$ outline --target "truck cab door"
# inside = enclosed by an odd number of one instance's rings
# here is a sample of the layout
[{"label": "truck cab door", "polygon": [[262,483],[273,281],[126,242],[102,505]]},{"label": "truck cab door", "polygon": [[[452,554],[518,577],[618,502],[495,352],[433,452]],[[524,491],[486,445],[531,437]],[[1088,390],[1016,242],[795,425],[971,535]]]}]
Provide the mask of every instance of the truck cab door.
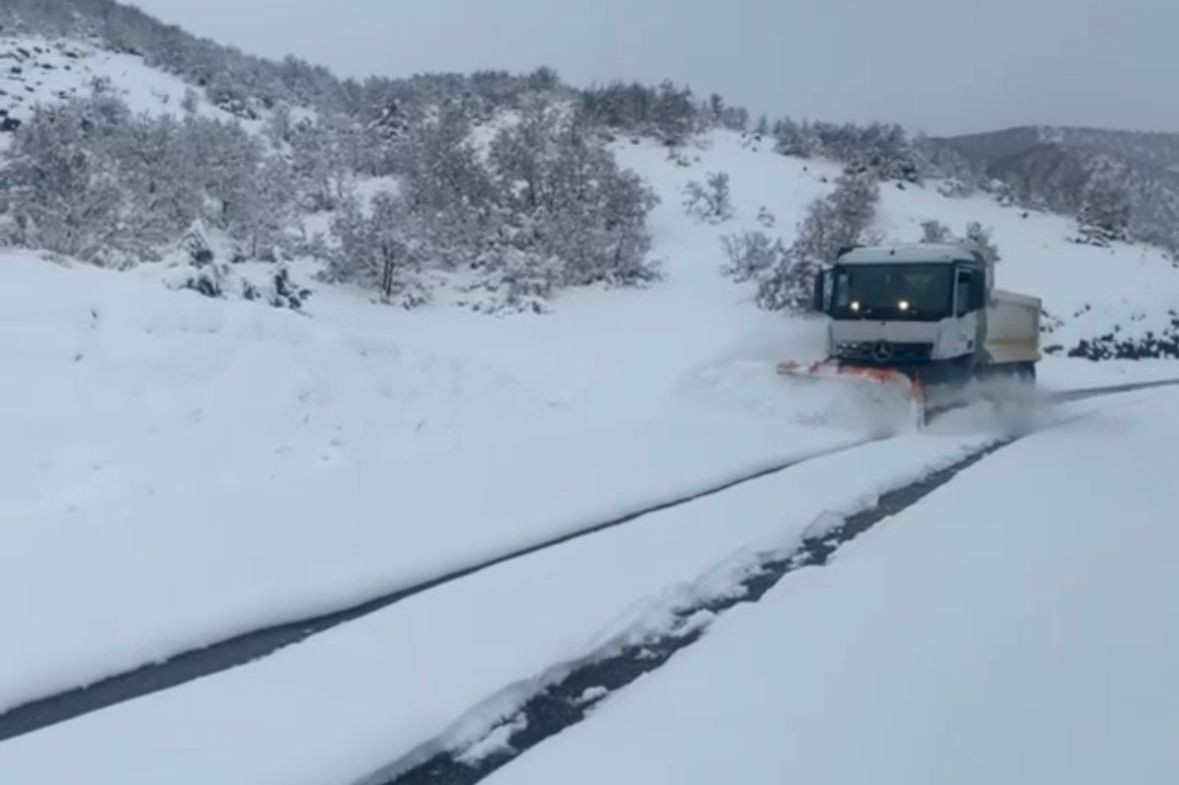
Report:
[{"label": "truck cab door", "polygon": [[975,355],[980,345],[979,318],[979,311],[974,308],[973,294],[977,273],[969,268],[958,268],[954,275],[953,300],[950,318],[943,322],[937,354],[940,359],[959,359]]}]

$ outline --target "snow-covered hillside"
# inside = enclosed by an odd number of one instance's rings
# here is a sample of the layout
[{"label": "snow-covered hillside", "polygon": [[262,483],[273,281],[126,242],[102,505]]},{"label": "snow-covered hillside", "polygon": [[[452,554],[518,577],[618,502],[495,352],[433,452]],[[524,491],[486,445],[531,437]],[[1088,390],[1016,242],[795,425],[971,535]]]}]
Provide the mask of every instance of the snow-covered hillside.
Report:
[{"label": "snow-covered hillside", "polygon": [[[320,281],[323,263],[311,258],[233,264],[233,276],[262,285],[280,268],[312,293],[299,310],[175,287],[190,269],[161,262],[118,272],[11,248],[0,249],[0,430],[8,447],[0,458],[0,611],[9,646],[0,647],[0,715],[9,709],[256,629],[339,610],[801,459],[813,459],[793,470],[455,581],[257,662],[0,744],[0,782],[306,783],[350,782],[390,764],[415,762],[439,744],[469,745],[567,666],[660,624],[684,601],[721,595],[758,568],[760,555],[792,548],[823,513],[861,511],[883,494],[1010,435],[1010,422],[983,412],[919,433],[829,389],[788,384],[773,372],[778,360],[815,358],[823,352],[823,320],[759,310],[750,287],[725,277],[722,236],[755,228],[790,243],[808,203],[830,192],[842,165],[782,156],[750,135],[714,130],[685,146],[677,163],[657,141],[621,139],[612,148],[661,198],[648,221],[663,278],[638,288],[588,286],[556,293],[546,314],[481,315],[445,296],[412,311],[391,307],[367,290]],[[998,286],[1043,297],[1053,331],[1044,340],[1067,348],[1112,332],[1134,338],[1170,329],[1179,307],[1179,269],[1157,248],[1117,243],[1108,248],[1076,245],[1070,219],[1001,206],[987,197],[948,198],[936,185],[888,182],[873,231],[888,240],[916,241],[924,221],[937,220],[960,232],[972,220],[990,228],[1001,252]],[[15,70],[0,76],[9,117],[20,120],[32,100],[61,100],[103,77],[140,112],[176,112],[189,86],[136,58],[80,43],[0,39]],[[1179,376],[1179,362],[1094,363],[1051,356],[1041,366],[1045,391]],[[715,171],[730,175],[735,216],[718,224],[698,222],[681,207],[683,188]],[[1098,441],[1087,432],[1006,466],[1006,478],[1056,463]],[[1088,415],[1113,439],[1122,423],[1092,403],[1036,412],[1035,426]],[[583,750],[603,733],[635,726],[631,714],[611,725],[604,710],[601,730],[569,742]],[[518,781],[550,781],[551,752]],[[738,642],[753,634],[735,624],[725,634]],[[1126,420],[1126,429],[1148,438],[1143,422]],[[845,591],[832,598],[833,608],[853,605]],[[947,559],[971,560],[945,543]],[[1083,546],[1100,549],[1095,528]],[[857,587],[874,580],[869,564]]]},{"label": "snow-covered hillside", "polygon": [[[985,194],[953,199],[940,194],[937,180],[921,186],[893,183],[882,186],[879,216],[873,230],[887,242],[918,242],[922,237],[921,223],[935,219],[959,234],[973,220],[990,229],[1003,257],[996,271],[998,287],[1042,297],[1052,330],[1044,344],[1067,347],[1115,331],[1127,339],[1143,338],[1148,331],[1160,335],[1174,328],[1173,321],[1179,313],[1179,268],[1162,250],[1146,245],[1119,243],[1103,248],[1068,242],[1077,235],[1075,223],[1067,217],[1001,205]],[[659,151],[649,148],[622,148],[621,157],[657,186],[657,190],[674,209],[687,182],[717,171],[729,173],[737,217],[717,230],[715,239],[694,234],[691,253],[715,260],[709,267],[721,264],[719,236],[742,229],[762,230],[791,242],[799,216],[809,201],[830,191],[842,168],[836,164],[775,155],[769,142],[759,143],[737,134],[720,132],[702,142],[703,149],[692,151],[688,169],[660,161]],[[675,231],[664,232],[656,254],[689,252],[666,244]],[[767,229],[756,220],[763,206],[777,218],[775,228]],[[679,222],[683,219],[666,204],[656,220]]]},{"label": "snow-covered hillside", "polygon": [[[94,41],[30,36],[0,36],[0,119],[5,121],[6,130],[11,130],[16,122],[24,122],[30,117],[35,106],[88,96],[95,89],[107,91],[124,99],[135,113],[182,115],[190,111],[212,118],[230,119],[230,115],[212,106],[202,94],[180,78],[146,65],[141,56],[110,51]],[[185,108],[185,96],[191,93],[191,104]]]}]

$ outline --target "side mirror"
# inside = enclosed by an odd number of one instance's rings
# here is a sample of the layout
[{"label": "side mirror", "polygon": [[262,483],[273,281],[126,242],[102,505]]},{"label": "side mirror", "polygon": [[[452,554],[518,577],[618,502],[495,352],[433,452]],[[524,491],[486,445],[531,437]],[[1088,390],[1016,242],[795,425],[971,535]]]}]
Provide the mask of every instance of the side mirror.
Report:
[{"label": "side mirror", "polygon": [[812,308],[815,312],[822,313],[827,313],[826,300],[826,289],[827,275],[825,270],[820,270],[816,275],[812,297]]}]

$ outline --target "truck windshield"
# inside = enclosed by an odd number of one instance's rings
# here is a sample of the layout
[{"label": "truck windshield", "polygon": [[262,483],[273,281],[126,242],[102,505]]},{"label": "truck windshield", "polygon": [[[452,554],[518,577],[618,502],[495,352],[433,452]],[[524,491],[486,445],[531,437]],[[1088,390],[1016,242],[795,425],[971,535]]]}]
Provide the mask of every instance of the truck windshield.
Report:
[{"label": "truck windshield", "polygon": [[952,265],[897,264],[893,265],[862,265],[837,267],[834,274],[831,315],[836,318],[935,321],[945,318],[951,314]]}]

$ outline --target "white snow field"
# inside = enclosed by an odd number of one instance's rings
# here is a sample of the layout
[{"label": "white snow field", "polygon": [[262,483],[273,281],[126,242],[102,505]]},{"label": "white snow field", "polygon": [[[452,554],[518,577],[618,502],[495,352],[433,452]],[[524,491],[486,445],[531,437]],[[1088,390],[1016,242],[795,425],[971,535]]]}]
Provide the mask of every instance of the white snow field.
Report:
[{"label": "white snow field", "polygon": [[609,649],[613,643],[666,624],[668,611],[735,585],[756,563],[760,552],[794,549],[803,530],[823,512],[852,512],[872,504],[876,495],[959,458],[966,451],[995,437],[952,433],[907,436],[823,458],[683,507],[657,513],[621,527],[516,560],[420,594],[262,660],[0,744],[0,781],[31,785],[67,782],[81,776],[97,782],[244,785],[350,782],[401,759],[437,737],[455,743],[476,739],[498,717],[510,713],[547,679],[559,678],[563,665]]},{"label": "white snow field", "polygon": [[[648,506],[681,497],[782,462],[861,443],[895,425],[831,390],[788,384],[772,372],[779,359],[811,359],[822,353],[823,322],[762,313],[751,304],[751,290],[722,277],[721,235],[758,226],[759,208],[772,210],[785,243],[808,202],[831,188],[839,166],[784,158],[732,133],[707,136],[689,168],[677,167],[655,143],[620,144],[620,159],[650,181],[663,199],[650,221],[666,279],[638,291],[587,290],[560,295],[550,314],[489,317],[440,302],[409,313],[372,303],[364,293],[314,283],[311,262],[291,264],[293,277],[316,290],[302,314],[242,301],[212,300],[164,286],[177,272],[159,264],[120,273],[49,261],[9,248],[0,253],[0,618],[8,645],[0,646],[0,711],[259,627],[340,609]],[[831,456],[772,478],[441,587],[248,666],[0,744],[0,782],[145,782],[289,783],[335,783],[396,761],[429,739],[462,735],[451,723],[502,709],[553,671],[690,595],[697,582],[742,566],[758,547],[788,547],[819,511],[856,505],[996,437],[995,422],[960,424]],[[1067,344],[1121,327],[1126,335],[1162,328],[1179,299],[1179,274],[1157,250],[1123,244],[1101,249],[1072,245],[1069,221],[972,199],[946,200],[931,186],[884,187],[879,232],[894,240],[916,240],[921,220],[937,218],[959,232],[970,219],[992,227],[1003,255],[998,285],[1041,296],[1060,324],[1050,340]],[[13,116],[107,75],[138,111],[175,111],[186,86],[133,58],[49,41],[29,61],[56,66],[23,72]],[[1179,363],[1083,363],[1052,359],[1043,365],[1043,386],[1063,389],[1179,375]],[[715,170],[730,173],[737,217],[721,226],[701,225],[682,215],[681,188]],[[246,275],[266,275],[263,265],[243,265]]]},{"label": "white snow field", "polygon": [[754,605],[740,606],[714,624],[701,642],[675,655],[666,666],[598,704],[586,721],[537,746],[486,781],[495,785],[765,782],[920,784],[1173,782],[1179,759],[1179,595],[1174,591],[1179,549],[1174,468],[1179,392],[1161,391],[1113,397],[1091,415],[1030,436],[961,474],[953,482],[843,549],[829,566],[794,573]]},{"label": "white snow field", "polygon": [[[479,357],[492,341],[463,345],[422,335],[399,342],[397,315],[349,296],[351,306],[374,323],[329,320],[165,290],[147,269],[126,275],[8,258],[0,268],[0,360],[11,383],[0,388],[0,428],[5,435],[0,498],[0,614],[17,646],[0,649],[0,709],[270,623],[339,609],[639,509],[690,494],[778,463],[862,440],[855,431],[803,427],[719,407],[698,413],[685,406],[646,411],[665,370],[657,363],[642,377],[633,341],[611,350],[633,364],[631,406],[621,398],[596,407],[591,395],[561,387],[578,379],[554,360],[550,390]],[[537,337],[529,361],[540,365],[578,347]],[[582,361],[618,373],[608,355],[582,354]],[[482,318],[493,341],[497,321]]]}]

